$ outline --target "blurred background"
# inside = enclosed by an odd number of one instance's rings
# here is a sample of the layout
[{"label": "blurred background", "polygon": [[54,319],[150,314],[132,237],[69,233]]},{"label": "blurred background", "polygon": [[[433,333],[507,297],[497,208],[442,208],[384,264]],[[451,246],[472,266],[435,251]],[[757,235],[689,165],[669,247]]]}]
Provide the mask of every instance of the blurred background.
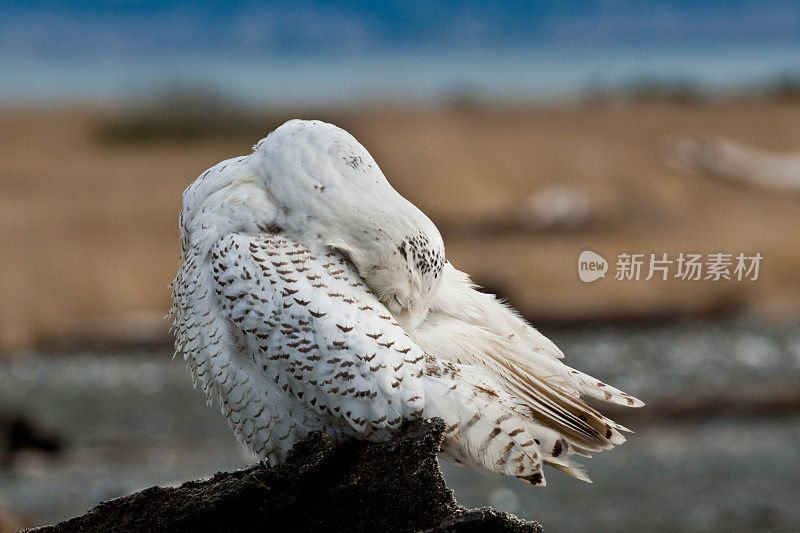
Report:
[{"label": "blurred background", "polygon": [[[63,520],[95,504],[151,485],[175,483],[252,463],[215,408],[207,408],[180,360],[171,361],[168,285],[180,265],[177,223],[181,192],[198,174],[219,161],[242,153],[289,117],[320,118],[344,127],[369,149],[392,184],[433,219],[443,233],[449,259],[487,289],[501,295],[565,350],[570,363],[645,400],[646,409],[608,412],[636,432],[626,445],[585,461],[595,484],[587,486],[552,470],[545,489],[443,464],[446,478],[462,505],[492,505],[542,523],[548,531],[800,531],[800,4],[794,1],[585,0],[569,2],[292,2],[18,1],[2,2],[0,21],[0,521],[0,531]],[[620,253],[761,253],[758,280],[615,280],[615,260]],[[587,284],[578,279],[578,256],[589,249],[610,261],[606,278]]]}]

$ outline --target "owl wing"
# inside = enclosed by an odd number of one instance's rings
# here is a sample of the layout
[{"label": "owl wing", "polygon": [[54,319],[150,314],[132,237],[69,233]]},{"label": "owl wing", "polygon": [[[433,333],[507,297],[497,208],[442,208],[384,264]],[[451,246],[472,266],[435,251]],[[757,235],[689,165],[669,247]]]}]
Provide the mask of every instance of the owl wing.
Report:
[{"label": "owl wing", "polygon": [[412,332],[413,339],[427,352],[445,360],[481,366],[487,369],[506,390],[513,393],[538,421],[566,436],[571,443],[585,451],[598,451],[625,442],[619,431],[629,431],[581,400],[582,395],[625,406],[640,407],[643,402],[607,384],[562,363],[563,354],[554,344],[531,326],[514,311],[492,295],[477,291],[467,275],[447,263],[440,288],[430,312],[418,329]]},{"label": "owl wing", "polygon": [[299,244],[279,235],[253,236],[233,233],[223,237],[210,251],[215,292],[242,354],[249,358],[253,373],[267,379],[287,395],[296,399],[334,427],[340,423],[345,433],[376,440],[388,437],[388,431],[397,427],[405,420],[422,416],[425,399],[423,384],[424,355],[366,287],[350,265],[341,255],[331,252],[319,257]]}]

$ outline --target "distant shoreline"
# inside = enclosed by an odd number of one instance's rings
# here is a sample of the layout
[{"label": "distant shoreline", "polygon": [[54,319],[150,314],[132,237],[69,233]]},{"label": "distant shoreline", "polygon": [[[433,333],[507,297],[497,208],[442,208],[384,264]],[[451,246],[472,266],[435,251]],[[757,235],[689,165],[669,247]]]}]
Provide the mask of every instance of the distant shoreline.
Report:
[{"label": "distant shoreline", "polygon": [[731,95],[771,93],[800,85],[800,43],[758,43],[700,43],[671,46],[607,46],[572,49],[541,45],[532,46],[455,50],[411,47],[379,52],[271,54],[246,53],[180,52],[171,55],[91,54],[77,55],[17,53],[0,50],[0,67],[6,75],[0,91],[0,105],[54,104],[79,102],[109,105],[134,103],[172,87],[196,88],[221,95],[242,105],[266,107],[319,105],[324,106],[395,102],[411,105],[437,105],[455,100],[470,100],[489,104],[514,103],[540,103],[582,100],[611,95],[652,95],[664,97],[723,97]]}]

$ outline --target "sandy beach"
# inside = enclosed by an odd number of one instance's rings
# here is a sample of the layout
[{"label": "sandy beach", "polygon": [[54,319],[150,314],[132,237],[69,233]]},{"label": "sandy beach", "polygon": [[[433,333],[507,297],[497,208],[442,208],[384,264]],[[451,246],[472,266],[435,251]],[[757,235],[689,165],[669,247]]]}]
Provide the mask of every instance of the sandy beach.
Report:
[{"label": "sandy beach", "polygon": [[[500,293],[536,324],[741,314],[772,318],[790,315],[800,308],[800,231],[800,197],[726,184],[705,177],[685,175],[663,163],[662,148],[671,135],[720,135],[770,150],[800,150],[800,102],[756,101],[731,103],[649,102],[492,109],[469,105],[440,108],[372,108],[321,113],[305,110],[281,112],[287,116],[333,118],[357,137],[373,155],[395,188],[426,212],[442,230],[450,261],[492,291]],[[167,286],[179,266],[177,220],[181,192],[201,171],[228,157],[247,153],[259,136],[227,135],[183,141],[166,139],[125,143],[104,141],[97,132],[120,116],[111,110],[63,107],[55,109],[4,109],[0,114],[1,164],[0,173],[0,273],[0,348],[7,353],[30,347],[108,343],[166,342],[168,323],[161,320],[170,305]],[[619,253],[681,253],[761,253],[763,260],[758,281],[614,280],[613,262]],[[577,276],[577,258],[583,250],[594,250],[612,263],[605,279],[583,284]],[[575,202],[577,218],[564,217],[541,222],[554,194]]]}]

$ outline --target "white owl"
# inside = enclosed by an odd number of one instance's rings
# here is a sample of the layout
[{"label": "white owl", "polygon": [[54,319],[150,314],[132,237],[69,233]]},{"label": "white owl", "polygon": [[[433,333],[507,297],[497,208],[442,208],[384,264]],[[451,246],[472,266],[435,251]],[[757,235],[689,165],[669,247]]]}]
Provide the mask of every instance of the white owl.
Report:
[{"label": "white owl", "polygon": [[173,318],[177,353],[182,353],[210,403],[215,397],[236,434],[259,457],[273,465],[282,462],[293,445],[313,430],[321,430],[336,440],[353,438],[384,442],[406,420],[439,416],[448,425],[441,453],[450,460],[544,485],[543,463],[588,482],[588,478],[574,458],[624,442],[623,428],[580,400],[582,395],[637,408],[643,402],[563,364],[560,349],[492,295],[479,292],[468,277],[447,262],[442,238],[432,221],[392,188],[367,150],[343,129],[318,121],[290,120],[259,142],[251,155],[225,160],[202,174],[184,193],[180,224],[184,262],[173,283]]}]

